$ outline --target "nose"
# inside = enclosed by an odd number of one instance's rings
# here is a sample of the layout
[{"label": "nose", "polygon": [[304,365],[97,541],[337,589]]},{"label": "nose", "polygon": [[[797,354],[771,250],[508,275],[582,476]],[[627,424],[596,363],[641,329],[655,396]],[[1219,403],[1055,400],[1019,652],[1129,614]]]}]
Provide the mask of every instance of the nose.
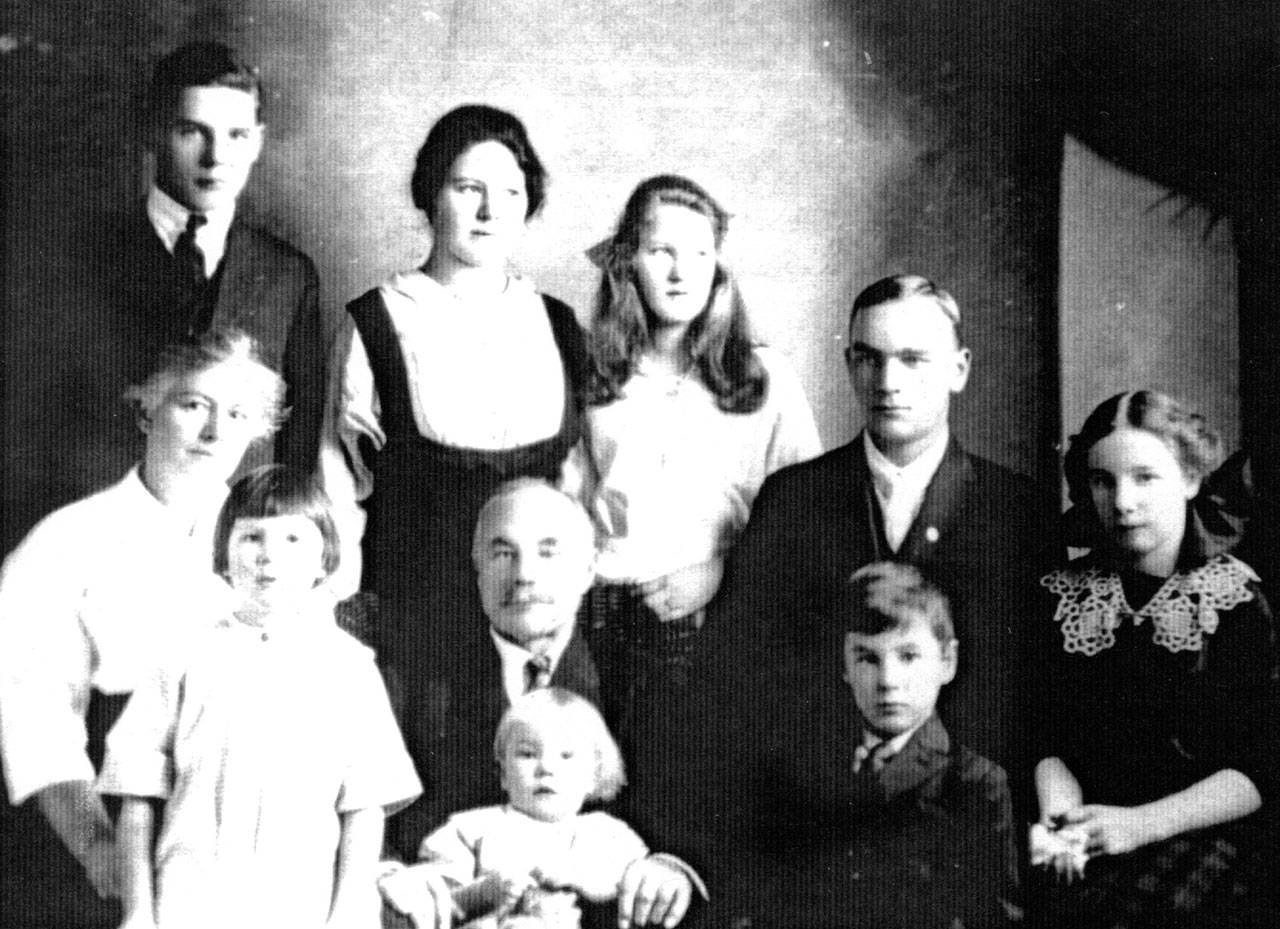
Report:
[{"label": "nose", "polygon": [[902,372],[902,365],[895,358],[885,358],[875,366],[874,379],[875,387],[878,392],[888,394],[896,393],[900,388],[900,376]]},{"label": "nose", "polygon": [[218,409],[215,407],[210,407],[206,415],[200,434],[200,439],[207,443],[215,442],[220,438],[222,426]]},{"label": "nose", "polygon": [[216,133],[209,132],[204,135],[200,161],[202,166],[211,167],[221,163],[224,156],[224,141],[219,139]]},{"label": "nose", "polygon": [[490,198],[487,191],[481,191],[477,208],[477,218],[481,220],[488,220],[492,218]]},{"label": "nose", "polygon": [[888,659],[880,663],[877,674],[877,690],[882,693],[891,692],[899,688],[901,681],[901,673],[902,667],[901,663],[892,659]]},{"label": "nose", "polygon": [[669,269],[667,277],[670,283],[678,283],[682,281],[683,277],[681,270],[681,264],[678,257],[673,257]]},{"label": "nose", "polygon": [[1132,511],[1136,507],[1138,497],[1137,488],[1132,482],[1122,479],[1117,481],[1112,492],[1112,505],[1117,512],[1123,513]]}]

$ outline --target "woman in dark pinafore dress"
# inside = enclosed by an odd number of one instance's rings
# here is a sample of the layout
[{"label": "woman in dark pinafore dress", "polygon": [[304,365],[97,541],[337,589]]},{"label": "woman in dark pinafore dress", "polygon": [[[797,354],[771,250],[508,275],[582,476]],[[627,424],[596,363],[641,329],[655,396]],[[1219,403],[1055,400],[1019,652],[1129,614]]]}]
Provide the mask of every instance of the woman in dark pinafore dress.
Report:
[{"label": "woman in dark pinafore dress", "polygon": [[586,362],[582,335],[570,308],[508,272],[508,263],[528,220],[542,204],[545,173],[518,118],[487,106],[463,106],[448,113],[432,128],[419,152],[412,182],[414,204],[425,212],[434,234],[430,254],[422,268],[398,274],[348,305],[350,320],[339,341],[336,423],[322,462],[326,486],[341,511],[347,555],[362,532],[363,574],[359,588],[376,596],[376,644],[400,711],[410,751],[420,763],[413,726],[427,668],[454,661],[460,650],[492,647],[476,588],[470,553],[476,515],[489,493],[506,479],[528,475],[558,480],[567,451],[579,439],[579,387]]}]

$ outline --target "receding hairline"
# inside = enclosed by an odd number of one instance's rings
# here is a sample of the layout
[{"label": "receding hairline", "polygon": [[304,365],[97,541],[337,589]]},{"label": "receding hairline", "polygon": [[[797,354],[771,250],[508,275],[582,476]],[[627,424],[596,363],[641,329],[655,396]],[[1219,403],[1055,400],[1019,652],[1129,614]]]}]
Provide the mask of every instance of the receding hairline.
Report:
[{"label": "receding hairline", "polygon": [[545,532],[540,541],[553,540],[561,544],[566,540],[578,540],[589,550],[594,551],[594,535],[589,517],[578,502],[563,491],[537,478],[518,479],[508,488],[500,489],[488,498],[478,513],[472,548],[473,554],[488,548],[503,537],[497,524],[501,516],[506,516],[517,502],[527,497],[541,496],[556,501],[561,520],[559,527],[572,527],[567,531]]}]

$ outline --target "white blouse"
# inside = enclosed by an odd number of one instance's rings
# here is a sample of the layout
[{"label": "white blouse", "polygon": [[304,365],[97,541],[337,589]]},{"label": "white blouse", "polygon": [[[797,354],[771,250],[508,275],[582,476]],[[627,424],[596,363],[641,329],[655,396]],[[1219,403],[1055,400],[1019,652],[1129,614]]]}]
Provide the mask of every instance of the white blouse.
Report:
[{"label": "white blouse", "polygon": [[[411,405],[417,430],[425,437],[449,446],[496,451],[520,447],[553,437],[561,426],[567,391],[562,360],[541,296],[522,278],[509,278],[506,290],[496,298],[471,300],[459,297],[420,270],[396,274],[379,288],[405,359]],[[368,436],[378,450],[387,442],[368,354],[350,316],[336,341],[331,381],[335,391],[321,452],[320,472],[335,507],[343,543],[343,565],[333,583],[339,594],[354,591],[359,581],[359,542],[363,532],[363,514],[357,504],[373,491],[372,469],[360,454],[359,437]]]},{"label": "white blouse", "polygon": [[588,409],[591,460],[577,453],[584,473],[583,498],[608,531],[601,545],[597,569],[602,580],[618,583],[642,582],[726,552],[745,526],[757,492],[767,476],[782,467],[815,457],[821,450],[813,415],[797,376],[782,354],[760,346],[756,351],[769,376],[768,396],[755,413],[723,412],[694,369],[682,376],[661,372],[642,362],[615,402]]},{"label": "white blouse", "polygon": [[212,537],[215,520],[227,489],[219,484],[196,527],[184,522],[145,488],[135,468],[119,483],[56,511],[37,524],[6,561],[0,579],[0,746],[11,803],[17,804],[42,789],[65,781],[91,781],[95,775],[86,752],[86,713],[92,688],[107,694],[129,693],[148,680],[158,662],[180,641],[215,623],[231,604],[230,589],[212,570]]}]

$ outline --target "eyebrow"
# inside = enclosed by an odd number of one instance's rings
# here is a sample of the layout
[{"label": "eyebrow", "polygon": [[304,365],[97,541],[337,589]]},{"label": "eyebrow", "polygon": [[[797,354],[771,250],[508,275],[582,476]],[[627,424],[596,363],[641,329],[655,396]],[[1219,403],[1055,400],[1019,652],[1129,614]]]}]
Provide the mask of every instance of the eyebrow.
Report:
[{"label": "eyebrow", "polygon": [[855,353],[895,356],[911,355],[930,356],[930,350],[923,348],[910,346],[891,352],[872,346],[859,340],[854,342],[851,347]]}]

